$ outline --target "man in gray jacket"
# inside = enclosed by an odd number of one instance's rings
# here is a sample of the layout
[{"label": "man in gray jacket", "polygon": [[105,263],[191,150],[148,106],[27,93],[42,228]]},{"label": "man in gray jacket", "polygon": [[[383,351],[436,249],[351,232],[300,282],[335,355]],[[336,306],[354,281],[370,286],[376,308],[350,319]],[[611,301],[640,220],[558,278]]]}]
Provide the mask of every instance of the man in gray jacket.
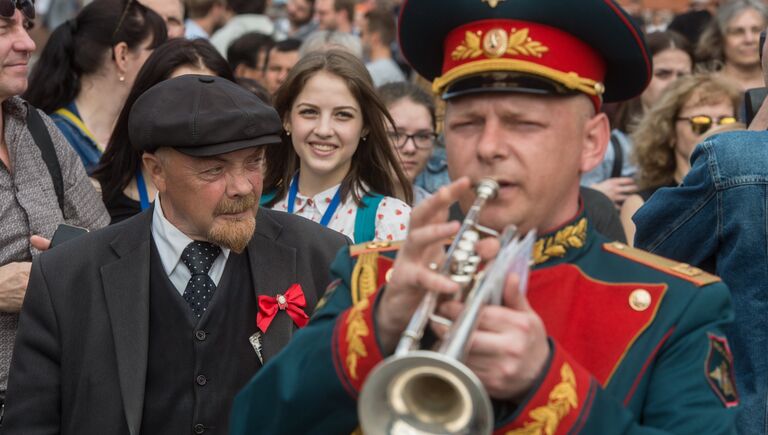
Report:
[{"label": "man in gray jacket", "polygon": [[38,112],[45,130],[52,141],[54,153],[60,169],[62,196],[59,202],[53,180],[27,124],[29,106],[18,95],[27,89],[28,61],[35,46],[27,32],[34,15],[34,5],[28,0],[16,1],[12,16],[0,16],[0,406],[3,402],[8,379],[8,372],[20,308],[25,294],[33,257],[48,246],[48,242],[59,224],[66,223],[90,229],[101,228],[109,223],[109,216],[98,194],[90,183],[77,155],[56,127],[42,112]]}]

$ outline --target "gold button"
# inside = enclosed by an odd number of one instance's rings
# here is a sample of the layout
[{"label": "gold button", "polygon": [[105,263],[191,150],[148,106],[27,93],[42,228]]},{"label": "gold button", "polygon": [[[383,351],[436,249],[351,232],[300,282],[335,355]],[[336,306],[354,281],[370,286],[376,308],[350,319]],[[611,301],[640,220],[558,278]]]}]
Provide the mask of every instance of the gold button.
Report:
[{"label": "gold button", "polygon": [[387,282],[388,283],[391,279],[393,272],[393,268],[390,268],[385,274],[385,282]]},{"label": "gold button", "polygon": [[650,294],[647,290],[643,289],[637,289],[632,291],[629,298],[629,303],[632,309],[636,311],[645,311],[651,305],[652,299]]},{"label": "gold button", "polygon": [[602,95],[605,91],[605,87],[602,83],[598,82],[596,84],[595,82],[594,88],[596,92],[598,95]]}]

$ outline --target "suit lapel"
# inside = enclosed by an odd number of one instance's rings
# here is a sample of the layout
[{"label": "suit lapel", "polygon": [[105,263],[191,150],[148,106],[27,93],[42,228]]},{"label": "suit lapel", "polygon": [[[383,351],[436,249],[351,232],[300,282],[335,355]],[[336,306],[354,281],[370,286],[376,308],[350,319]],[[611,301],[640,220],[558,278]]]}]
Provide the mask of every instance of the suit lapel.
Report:
[{"label": "suit lapel", "polygon": [[[276,221],[269,216],[270,211],[260,208],[257,220],[256,233],[248,248],[251,275],[257,300],[260,295],[274,296],[287,290],[291,284],[298,282],[296,275],[296,252],[294,248],[281,244],[277,240],[282,228]],[[279,312],[274,319],[268,330],[262,337],[262,356],[265,363],[287,345],[292,335],[294,327],[292,319],[285,312]]]},{"label": "suit lapel", "polygon": [[116,353],[119,379],[126,418],[130,435],[138,435],[141,426],[148,354],[149,320],[149,303],[150,231],[153,209],[151,208],[135,218],[110,244],[120,259],[101,267],[101,274],[111,324]]}]

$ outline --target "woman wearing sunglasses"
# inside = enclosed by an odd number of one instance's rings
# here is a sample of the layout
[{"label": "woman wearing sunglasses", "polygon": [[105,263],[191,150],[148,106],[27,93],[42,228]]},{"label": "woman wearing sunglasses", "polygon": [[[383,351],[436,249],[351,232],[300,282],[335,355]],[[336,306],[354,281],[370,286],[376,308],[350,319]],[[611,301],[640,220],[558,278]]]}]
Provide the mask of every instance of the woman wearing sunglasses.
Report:
[{"label": "woman wearing sunglasses", "polygon": [[167,35],[163,19],[157,14],[134,0],[94,0],[80,11],[77,16],[56,28],[53,32],[32,71],[27,92],[23,97],[33,105],[48,113],[78,154],[89,173],[93,170],[105,149],[117,118],[139,70],[154,48],[166,41]]},{"label": "woman wearing sunglasses", "polygon": [[678,185],[690,169],[689,159],[694,148],[701,140],[703,135],[714,126],[732,124],[736,122],[735,117],[740,98],[740,92],[731,82],[710,74],[681,78],[669,85],[655,105],[642,117],[632,137],[635,146],[633,159],[638,166],[638,193],[627,198],[621,208],[621,218],[629,244],[634,241],[635,227],[631,218],[640,207],[661,187],[670,187]]}]

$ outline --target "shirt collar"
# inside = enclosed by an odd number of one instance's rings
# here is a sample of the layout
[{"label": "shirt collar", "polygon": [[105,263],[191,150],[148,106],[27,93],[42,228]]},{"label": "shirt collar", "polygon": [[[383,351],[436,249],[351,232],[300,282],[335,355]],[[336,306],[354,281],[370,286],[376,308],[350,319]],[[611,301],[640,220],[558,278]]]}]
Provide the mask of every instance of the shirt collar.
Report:
[{"label": "shirt collar", "polygon": [[[293,212],[297,212],[306,207],[308,203],[308,199],[312,199],[313,205],[321,214],[324,214],[328,208],[336,192],[340,187],[340,183],[317,194],[310,198],[298,192],[296,196],[298,203],[293,206],[297,209]],[[341,203],[345,203],[345,199],[342,199]]]},{"label": "shirt collar", "polygon": [[[158,192],[154,205],[152,224],[151,228],[153,237],[165,271],[167,275],[171,275],[180,262],[181,256],[184,250],[193,240],[181,231],[166,218],[162,209],[160,198],[160,194]],[[229,257],[230,249],[221,246],[221,250],[225,260]]]}]

